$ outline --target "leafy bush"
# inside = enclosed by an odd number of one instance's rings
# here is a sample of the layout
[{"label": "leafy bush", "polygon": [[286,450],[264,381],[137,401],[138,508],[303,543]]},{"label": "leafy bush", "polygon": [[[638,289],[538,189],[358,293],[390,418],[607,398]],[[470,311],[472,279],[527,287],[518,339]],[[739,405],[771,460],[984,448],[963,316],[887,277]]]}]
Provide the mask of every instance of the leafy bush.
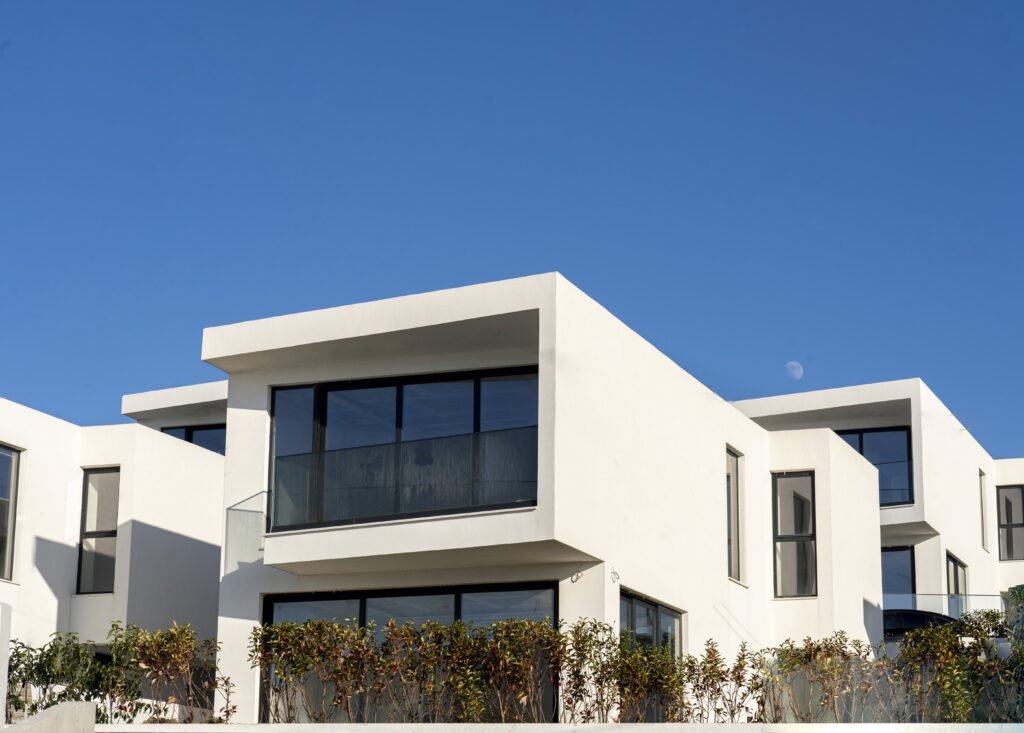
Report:
[{"label": "leafy bush", "polygon": [[[124,628],[115,622],[109,632],[105,652],[99,653],[94,645],[81,642],[75,633],[55,633],[43,647],[32,648],[16,640],[12,640],[8,674],[7,721],[20,714],[31,715],[64,701],[93,701],[97,703],[97,723],[134,722],[144,715],[155,721],[168,719],[173,708],[183,722],[226,722],[235,711],[230,699],[232,684],[216,670],[217,643],[212,641],[199,641],[190,626],[175,626],[165,631],[147,631],[134,626]],[[218,717],[212,714],[218,694],[222,699]]]}]

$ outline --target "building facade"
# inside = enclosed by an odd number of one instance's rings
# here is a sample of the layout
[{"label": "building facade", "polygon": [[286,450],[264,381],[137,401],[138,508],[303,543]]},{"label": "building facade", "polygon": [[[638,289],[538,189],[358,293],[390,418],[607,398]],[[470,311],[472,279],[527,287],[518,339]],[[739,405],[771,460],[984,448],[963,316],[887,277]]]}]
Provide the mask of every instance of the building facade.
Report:
[{"label": "building facade", "polygon": [[[25,543],[58,538],[71,555],[110,537],[81,530],[83,480],[102,485],[111,476],[87,471],[121,466],[113,604],[87,616],[96,628],[109,619],[198,622],[214,611],[222,671],[234,681],[239,723],[260,719],[259,677],[246,658],[249,635],[262,622],[316,618],[487,623],[503,618],[599,619],[680,653],[696,651],[710,638],[731,654],[743,641],[755,647],[841,630],[875,643],[884,639],[883,610],[929,611],[948,616],[1000,604],[1007,588],[1024,581],[1024,460],[992,459],[920,380],[912,380],[731,403],[713,393],[560,275],[548,274],[210,328],[203,333],[202,358],[227,374],[223,382],[125,396],[121,410],[138,424],[82,429],[14,405],[0,402],[0,447],[7,446],[18,475],[14,562],[22,579],[49,577]],[[150,580],[131,571],[168,561],[120,543],[139,533],[134,521],[204,545],[188,568],[202,568],[195,606],[181,606],[194,589],[186,573],[160,616],[131,614]],[[56,484],[66,492],[67,515],[46,525],[22,498],[37,491],[41,503]],[[52,612],[38,629],[88,628],[73,611],[94,601],[68,592],[66,620]],[[27,434],[55,458],[33,468]],[[68,564],[53,563],[62,589],[75,587]],[[132,502],[126,507],[127,467],[152,466],[152,473],[130,472]],[[5,455],[0,449],[0,495]]]}]

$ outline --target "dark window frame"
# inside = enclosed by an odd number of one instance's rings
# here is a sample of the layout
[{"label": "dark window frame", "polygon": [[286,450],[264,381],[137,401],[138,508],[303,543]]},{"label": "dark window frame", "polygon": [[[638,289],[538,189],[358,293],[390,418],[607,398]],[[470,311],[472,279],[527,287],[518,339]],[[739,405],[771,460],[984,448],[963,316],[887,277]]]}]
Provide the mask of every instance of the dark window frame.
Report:
[{"label": "dark window frame", "polygon": [[[226,423],[213,423],[209,424],[196,424],[167,426],[160,429],[162,433],[168,434],[172,431],[177,430],[185,430],[185,437],[180,439],[194,445],[194,431],[197,429],[223,429],[225,432],[225,453],[226,451],[226,435],[227,427]],[[212,451],[223,455],[225,454],[217,451]]]},{"label": "dark window frame", "polygon": [[[1024,485],[1019,484],[996,486],[997,502],[997,517],[999,552],[999,561],[1013,561],[1024,560],[1024,547],[1021,548],[1020,557],[1008,557],[1004,556],[1004,545],[1003,538],[1004,530],[1011,531],[1017,528],[1024,528]],[[1002,493],[1011,490],[1019,491],[1022,509],[1022,522],[1004,522],[999,503]]]},{"label": "dark window frame", "polygon": [[[946,556],[946,570],[947,592],[947,596],[964,596],[969,595],[967,587],[968,585],[968,565],[959,559],[956,555],[947,551]],[[957,591],[955,594],[952,588],[949,588],[949,569],[950,565],[954,565],[958,570],[963,569],[964,586],[963,590],[959,588],[959,573],[956,574],[957,584]]]},{"label": "dark window frame", "polygon": [[[261,618],[263,624],[272,624],[274,604],[306,601],[359,600],[359,626],[366,626],[366,600],[374,598],[407,597],[437,595],[454,595],[454,620],[461,620],[462,610],[462,596],[467,593],[481,593],[526,590],[552,590],[552,625],[557,628],[559,621],[559,580],[544,580],[504,583],[493,583],[362,590],[297,592],[263,594],[261,604]],[[261,682],[259,696],[259,722],[266,723],[270,717],[266,699],[266,686]],[[558,689],[556,683],[554,691],[554,703],[551,722],[558,722]]]},{"label": "dark window frame", "polygon": [[[82,563],[84,552],[84,540],[89,539],[111,538],[116,539],[118,533],[116,525],[114,530],[94,531],[86,531],[86,523],[89,481],[90,474],[115,473],[121,474],[121,466],[107,466],[105,467],[95,467],[83,469],[83,479],[78,560],[76,583],[76,595],[95,595],[110,594],[114,592],[114,586],[111,590],[91,591],[82,591]],[[120,480],[119,478],[118,495],[118,510],[120,498]],[[115,546],[115,573],[117,561],[116,546]]]},{"label": "dark window frame", "polygon": [[7,444],[0,443],[0,447],[12,454],[12,466],[9,505],[9,529],[6,563],[6,567],[0,567],[0,578],[9,581],[13,581],[14,573],[14,559],[17,524],[17,507],[19,495],[19,484],[21,465],[21,450]]},{"label": "dark window frame", "polygon": [[630,631],[632,634],[629,640],[630,646],[635,645],[635,603],[639,602],[654,607],[655,631],[654,636],[660,643],[661,635],[661,611],[664,610],[680,615],[680,633],[677,642],[678,649],[672,650],[673,658],[678,659],[685,655],[684,643],[685,641],[682,626],[682,619],[686,615],[684,611],[667,605],[643,594],[624,588],[620,588],[620,606],[622,598],[629,601],[629,617],[627,621],[619,619],[620,634]]},{"label": "dark window frame", "polygon": [[[882,553],[889,552],[894,552],[909,551],[910,555],[911,585],[911,595],[916,595],[916,551],[914,545],[904,545],[902,546],[888,546],[880,548]],[[884,591],[884,576],[883,578],[883,593]]]},{"label": "dark window frame", "polygon": [[[444,372],[384,378],[374,378],[275,386],[270,387],[270,428],[266,528],[268,533],[338,526],[346,526],[427,517],[467,514],[515,508],[535,507],[538,499],[467,507],[387,514],[379,516],[308,522],[275,526],[273,520],[275,471],[275,415],[277,394],[288,390],[313,389],[312,453],[316,464],[310,487],[311,504],[322,513],[325,469],[324,464],[327,427],[327,394],[334,391],[396,387],[396,423],[394,444],[402,445],[403,387],[408,385],[463,381],[473,381],[473,436],[480,435],[481,379],[497,377],[525,375],[537,375],[539,381],[539,369],[537,364],[503,368]],[[479,470],[478,441],[474,440],[472,473],[474,497],[478,489]]]},{"label": "dark window frame", "polygon": [[[816,476],[813,470],[772,472],[772,499],[773,545],[772,549],[773,565],[773,590],[775,599],[802,598],[814,598],[818,596],[818,572],[816,528],[817,530]],[[782,478],[800,478],[809,476],[811,480],[811,530],[809,534],[789,535],[779,535],[778,530],[778,488],[777,479]],[[815,592],[810,594],[792,594],[780,595],[778,585],[779,578],[778,571],[778,544],[783,543],[803,542],[810,541],[814,543],[814,586]]]},{"label": "dark window frame", "polygon": [[889,502],[878,501],[880,507],[892,507],[907,506],[915,504],[915,474],[913,452],[912,429],[910,425],[895,425],[871,428],[861,428],[834,430],[838,436],[859,435],[857,451],[863,456],[863,435],[868,433],[889,432],[900,430],[905,430],[907,439],[907,462],[909,466],[909,478],[908,491],[909,497],[907,501]]},{"label": "dark window frame", "polygon": [[[742,512],[741,479],[740,460],[743,455],[727,446],[726,451],[727,466],[730,457],[735,459],[736,470],[735,479],[735,487],[727,484],[726,490],[727,518],[727,573],[729,578],[738,582],[742,583],[743,560],[742,555]],[[735,556],[735,567],[733,567],[733,556]],[[735,523],[735,537],[733,532]],[[735,503],[732,499],[735,494]]]}]

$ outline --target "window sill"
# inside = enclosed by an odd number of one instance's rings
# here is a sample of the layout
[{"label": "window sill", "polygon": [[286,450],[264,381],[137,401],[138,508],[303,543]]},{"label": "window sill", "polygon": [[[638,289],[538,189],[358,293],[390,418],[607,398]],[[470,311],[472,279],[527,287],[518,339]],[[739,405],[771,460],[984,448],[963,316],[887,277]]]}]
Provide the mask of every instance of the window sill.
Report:
[{"label": "window sill", "polygon": [[749,590],[749,586],[740,580],[727,575],[729,581],[734,584],[746,590]]},{"label": "window sill", "polygon": [[1,578],[0,579],[0,584],[4,584],[11,585],[17,587],[21,585],[17,581]]},{"label": "window sill", "polygon": [[397,526],[457,519],[470,519],[485,516],[489,516],[524,513],[537,510],[537,504],[527,506],[469,512],[461,512],[445,514],[435,514],[416,517],[409,517],[360,523],[349,523],[288,529],[267,532],[262,536],[266,539],[315,533],[338,531],[349,531],[370,528]]},{"label": "window sill", "polygon": [[819,599],[817,595],[812,596],[802,596],[780,597],[774,597],[773,601],[781,602],[804,601],[815,601]]},{"label": "window sill", "polygon": [[1019,558],[1021,559],[1000,559],[999,562],[1002,563],[1007,563],[1024,562],[1024,558]]}]

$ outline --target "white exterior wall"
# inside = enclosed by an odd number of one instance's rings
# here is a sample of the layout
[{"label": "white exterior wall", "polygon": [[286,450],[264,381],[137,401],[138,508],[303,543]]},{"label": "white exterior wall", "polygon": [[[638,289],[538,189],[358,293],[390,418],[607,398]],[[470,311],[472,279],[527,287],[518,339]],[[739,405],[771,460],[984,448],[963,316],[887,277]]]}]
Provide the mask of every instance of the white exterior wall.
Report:
[{"label": "white exterior wall", "polygon": [[[222,456],[135,424],[83,428],[6,400],[0,400],[0,443],[19,449],[13,581],[0,581],[0,603],[11,607],[11,636],[35,647],[46,643],[54,632],[74,631],[87,640],[103,642],[113,620],[152,628],[168,626],[173,620],[194,625],[200,635],[215,635],[221,518]],[[83,468],[121,467],[114,593],[76,595],[83,488]]]},{"label": "white exterior wall", "polygon": [[[882,638],[881,593],[881,568],[878,551],[880,536],[876,469],[828,428],[771,432],[771,467],[775,472],[813,471],[815,479],[815,501],[818,593],[815,598],[782,598],[772,600],[773,644],[788,638],[796,640],[809,636],[824,636],[841,629],[852,638],[876,644]],[[773,569],[769,553],[766,577],[772,578]]]},{"label": "white exterior wall", "polygon": [[[565,621],[591,616],[618,625],[618,595],[623,587],[685,612],[687,647],[695,652],[711,637],[729,654],[744,640],[757,647],[783,640],[773,621],[771,494],[772,435],[698,382],[564,279],[549,275],[207,330],[203,355],[230,373],[224,507],[265,506],[269,478],[270,402],[272,386],[533,364],[539,369],[538,505],[534,508],[272,533],[265,538],[263,554],[224,564],[220,600],[221,669],[236,683],[239,722],[256,720],[259,678],[245,657],[249,634],[261,620],[263,595],[300,591],[365,590],[557,579],[559,615]],[[830,492],[829,470],[837,463],[835,484],[852,496],[844,507],[849,533],[878,534],[876,470],[826,430],[790,435],[785,444],[802,465],[822,465],[818,492]],[[878,603],[880,583],[877,564],[856,576],[862,584],[845,593],[829,580],[830,600],[842,608],[803,621],[798,636],[830,634],[834,623],[848,624],[851,636],[879,638],[873,616],[865,623],[865,599]],[[741,454],[743,584],[727,578],[725,464],[727,446]],[[236,558],[227,535],[226,557]]]},{"label": "white exterior wall", "polygon": [[79,427],[10,401],[0,399],[0,443],[20,449],[12,581],[0,581],[0,602],[12,608],[11,636],[31,645],[44,644],[55,630],[67,628],[71,618],[70,597],[76,580],[80,498],[82,485],[79,463]]}]

